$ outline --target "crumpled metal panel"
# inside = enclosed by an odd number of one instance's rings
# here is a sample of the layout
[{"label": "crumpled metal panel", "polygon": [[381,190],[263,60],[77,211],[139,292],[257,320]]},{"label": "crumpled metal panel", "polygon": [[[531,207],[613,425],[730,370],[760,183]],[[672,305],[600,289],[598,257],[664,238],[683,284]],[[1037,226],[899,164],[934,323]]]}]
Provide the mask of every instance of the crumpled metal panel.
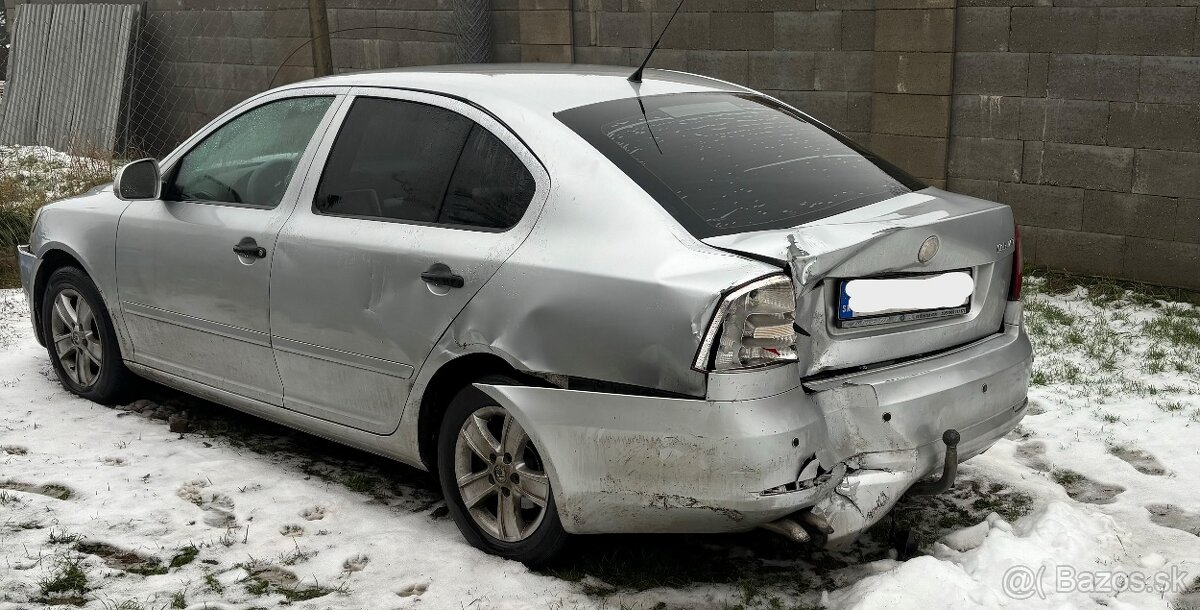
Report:
[{"label": "crumpled metal panel", "polygon": [[[709,245],[783,261],[790,266],[797,295],[796,322],[808,333],[798,341],[797,350],[803,375],[867,365],[958,346],[996,332],[1002,323],[1011,266],[1012,250],[999,247],[1013,238],[1013,218],[1009,206],[929,188],[792,228],[715,237],[702,240]],[[966,315],[853,329],[836,327],[837,279],[876,276],[897,273],[927,273],[971,269],[976,283],[970,310]],[[940,253],[927,263],[919,263],[916,253],[930,235],[937,235],[941,243]]]},{"label": "crumpled metal panel", "polygon": [[[712,400],[634,396],[539,387],[475,385],[516,417],[544,458],[564,527],[575,533],[626,532],[740,531],[748,529],[810,506],[836,527],[831,542],[845,542],[880,519],[914,483],[938,470],[945,456],[941,433],[950,427],[960,431],[959,457],[962,461],[984,451],[1022,419],[1032,351],[1027,336],[1019,326],[1009,326],[1001,333],[962,350],[882,370],[855,374],[825,383],[813,392],[798,387],[775,395],[755,394],[748,384],[742,399]],[[774,374],[769,369],[746,374],[759,379]]]}]

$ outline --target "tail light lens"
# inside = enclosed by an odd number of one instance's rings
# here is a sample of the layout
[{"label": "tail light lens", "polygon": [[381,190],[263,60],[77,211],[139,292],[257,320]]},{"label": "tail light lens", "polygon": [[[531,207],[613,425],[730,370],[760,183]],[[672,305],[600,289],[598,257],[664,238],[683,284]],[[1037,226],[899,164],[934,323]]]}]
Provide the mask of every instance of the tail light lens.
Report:
[{"label": "tail light lens", "polygon": [[706,371],[710,370],[721,371],[742,369],[796,360],[796,334],[794,325],[795,297],[791,279],[781,274],[760,279],[732,291],[723,299],[705,336],[694,365],[697,370]]},{"label": "tail light lens", "polygon": [[1023,266],[1021,242],[1019,227],[1014,224],[1014,247],[1012,261],[1012,268],[1008,301],[1019,301],[1021,297],[1023,281]]}]

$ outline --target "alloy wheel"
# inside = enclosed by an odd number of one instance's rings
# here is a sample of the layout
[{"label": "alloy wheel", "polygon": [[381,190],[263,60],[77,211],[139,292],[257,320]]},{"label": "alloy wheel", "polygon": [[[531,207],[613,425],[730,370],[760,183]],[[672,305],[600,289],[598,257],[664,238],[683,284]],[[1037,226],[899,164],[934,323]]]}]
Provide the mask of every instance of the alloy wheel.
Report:
[{"label": "alloy wheel", "polygon": [[85,389],[91,387],[99,377],[103,364],[103,351],[100,332],[94,311],[76,290],[65,288],[55,298],[51,318],[51,329],[53,346],[63,369],[72,382]]},{"label": "alloy wheel", "polygon": [[497,540],[512,543],[526,539],[536,531],[546,514],[550,491],[550,484],[541,459],[523,428],[508,412],[497,406],[487,406],[474,411],[463,423],[455,443],[454,471],[456,484],[464,505],[474,522],[485,532]]}]

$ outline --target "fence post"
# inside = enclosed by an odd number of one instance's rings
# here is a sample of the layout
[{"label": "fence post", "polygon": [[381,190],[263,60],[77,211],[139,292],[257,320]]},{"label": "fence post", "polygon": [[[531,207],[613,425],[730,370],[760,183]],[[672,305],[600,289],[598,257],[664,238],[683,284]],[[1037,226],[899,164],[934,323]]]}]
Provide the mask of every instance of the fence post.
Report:
[{"label": "fence post", "polygon": [[332,63],[327,12],[325,0],[309,0],[310,24],[310,30],[312,38],[312,45],[314,76],[324,76],[332,74]]}]

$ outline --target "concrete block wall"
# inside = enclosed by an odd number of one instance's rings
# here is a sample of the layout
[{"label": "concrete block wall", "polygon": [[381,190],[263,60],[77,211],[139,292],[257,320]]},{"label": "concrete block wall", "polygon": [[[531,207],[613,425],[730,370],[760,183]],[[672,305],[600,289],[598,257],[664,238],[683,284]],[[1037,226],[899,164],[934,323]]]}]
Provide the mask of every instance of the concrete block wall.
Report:
[{"label": "concrete block wall", "polygon": [[[688,0],[650,65],[710,75],[763,90],[805,110],[931,184],[1013,205],[1031,262],[1075,271],[1200,289],[1200,0]],[[273,85],[311,77],[311,52],[304,47],[271,79],[286,56],[309,39],[307,0],[148,0],[149,24],[180,33],[151,43],[159,63],[150,65],[164,90],[140,96],[158,101],[141,112],[164,117],[159,139],[173,143],[236,102]],[[632,66],[639,63],[677,5],[676,0],[492,0],[495,61],[572,62]],[[339,71],[454,62],[453,30],[452,0],[328,0],[334,67]],[[63,0],[3,0],[10,17],[17,3]]]},{"label": "concrete block wall", "polygon": [[[872,125],[872,105],[874,101],[876,28],[873,1],[849,0],[687,0],[649,65],[704,74],[757,88],[797,106],[869,147]],[[640,63],[678,3],[673,0],[575,0],[573,22],[575,62],[634,66]]]},{"label": "concrete block wall", "polygon": [[[1011,204],[1023,231],[1028,261],[1073,271],[1200,289],[1200,9],[1195,1],[1104,0],[688,0],[650,65],[706,74],[766,91],[814,115],[933,185]],[[675,0],[574,0],[571,37],[576,62],[636,66],[674,8]],[[529,58],[524,29],[508,29],[513,58]],[[539,1],[497,0],[512,3],[520,15]],[[556,41],[562,42],[561,2],[557,2]]]},{"label": "concrete block wall", "polygon": [[1200,14],[1195,2],[1032,0],[959,0],[948,175],[949,189],[1011,204],[1022,227],[1027,261],[1085,273],[1200,289]]}]

